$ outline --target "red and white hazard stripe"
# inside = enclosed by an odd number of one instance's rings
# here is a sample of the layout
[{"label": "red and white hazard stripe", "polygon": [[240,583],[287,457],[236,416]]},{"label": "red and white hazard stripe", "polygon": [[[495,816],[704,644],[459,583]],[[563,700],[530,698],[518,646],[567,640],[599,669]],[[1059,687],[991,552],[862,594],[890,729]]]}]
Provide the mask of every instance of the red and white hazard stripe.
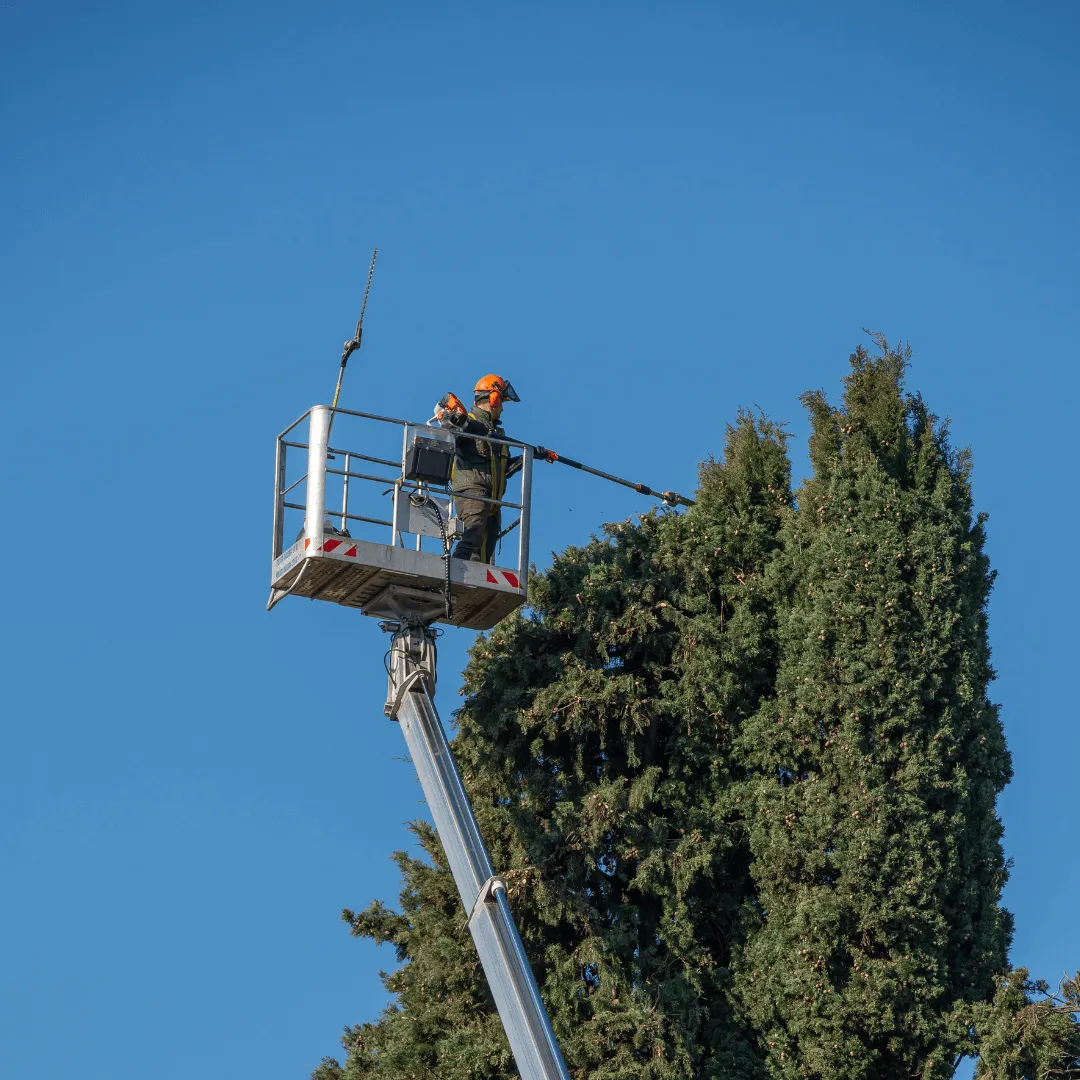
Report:
[{"label": "red and white hazard stripe", "polygon": [[[464,565],[464,585],[494,585],[501,588],[508,587],[520,591],[523,587],[520,577],[515,572],[497,567],[467,561]],[[311,554],[323,553],[334,554],[336,558],[359,559],[357,542],[337,537],[326,536],[321,547],[317,547]],[[310,551],[311,538],[304,538],[304,551]]]},{"label": "red and white hazard stripe", "polygon": [[[329,553],[333,552],[347,542],[338,538],[326,538],[322,546],[315,550]],[[347,550],[338,554],[351,558],[357,558],[357,546],[354,542]],[[304,543],[305,550],[307,550],[310,544],[310,538],[305,538]]]},{"label": "red and white hazard stripe", "polygon": [[521,589],[520,580],[517,575],[509,571],[496,568],[491,568],[486,570],[486,581],[489,583],[500,584],[504,582],[515,589]]}]

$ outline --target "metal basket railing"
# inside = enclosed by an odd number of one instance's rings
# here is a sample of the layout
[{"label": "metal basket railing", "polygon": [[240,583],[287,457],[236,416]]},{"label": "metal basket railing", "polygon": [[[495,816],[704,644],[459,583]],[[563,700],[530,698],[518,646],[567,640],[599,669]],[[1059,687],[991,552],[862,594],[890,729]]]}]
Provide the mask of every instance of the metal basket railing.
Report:
[{"label": "metal basket railing", "polygon": [[[453,484],[439,485],[407,478],[404,474],[409,433],[429,429],[444,439],[454,431],[375,414],[320,405],[311,408],[279,434],[276,441],[272,560],[285,552],[289,518],[302,522],[296,540],[304,539],[309,550],[321,550],[325,537],[346,535],[392,546],[406,546],[405,537],[412,537],[416,551],[437,542],[441,553],[442,540],[432,531],[412,531],[406,527],[415,518],[399,512],[405,499],[430,497],[453,509]],[[526,578],[528,566],[533,447],[509,439],[469,434],[468,439],[522,450],[522,468],[511,478],[502,500],[470,494],[466,498],[515,512],[514,521],[502,523],[502,536],[517,532],[514,565],[521,580]],[[307,420],[306,442],[295,434]],[[364,449],[345,449],[360,444]]]}]

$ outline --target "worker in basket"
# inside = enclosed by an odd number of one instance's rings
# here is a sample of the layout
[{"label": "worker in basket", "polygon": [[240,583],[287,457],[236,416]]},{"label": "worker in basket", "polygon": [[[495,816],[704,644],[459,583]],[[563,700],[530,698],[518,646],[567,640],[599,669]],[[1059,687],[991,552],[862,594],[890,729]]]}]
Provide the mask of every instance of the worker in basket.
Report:
[{"label": "worker in basket", "polygon": [[[511,456],[507,444],[488,442],[482,439],[458,438],[452,480],[457,516],[464,526],[464,533],[452,552],[454,558],[491,563],[501,531],[501,507],[478,499],[503,500],[508,479],[522,468],[522,456]],[[489,374],[480,379],[475,388],[473,409],[469,410],[452,394],[446,394],[435,408],[434,415],[441,425],[451,427],[465,435],[478,435],[502,439],[506,437],[500,419],[504,403],[521,401],[511,384],[500,376]]]}]

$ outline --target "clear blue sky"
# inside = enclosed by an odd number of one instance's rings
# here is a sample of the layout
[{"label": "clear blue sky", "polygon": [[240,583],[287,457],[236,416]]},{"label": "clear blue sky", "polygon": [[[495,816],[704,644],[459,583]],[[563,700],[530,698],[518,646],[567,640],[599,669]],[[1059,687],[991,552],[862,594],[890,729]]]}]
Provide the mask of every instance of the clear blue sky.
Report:
[{"label": "clear blue sky", "polygon": [[[1075,788],[1080,751],[1076,714],[1077,502],[1074,490],[1078,253],[1078,9],[1070,3],[844,4],[221,3],[8,3],[0,6],[4,475],[3,699],[0,1074],[17,1078],[72,1071],[85,1080],[251,1077],[302,1080],[349,1023],[374,1017],[385,999],[376,972],[395,958],[349,938],[337,913],[398,892],[389,852],[409,842],[402,823],[425,812],[397,728],[383,719],[382,637],[372,621],[331,606],[290,600],[266,615],[274,433],[332,390],[341,344],[353,329],[371,247],[381,247],[362,352],[349,368],[343,404],[424,419],[432,400],[492,369],[511,376],[524,401],[511,413],[517,433],[652,485],[688,490],[740,404],[789,420],[805,470],[801,390],[822,386],[835,395],[863,326],[913,343],[911,382],[975,452],[975,486],[998,572],[990,629],[1016,778],[1001,803],[1014,870],[1005,898],[1018,919],[1014,957],[1049,979],[1080,964]],[[535,558],[647,507],[639,496],[554,467],[538,476]],[[469,633],[444,638],[439,706],[450,716]]]}]

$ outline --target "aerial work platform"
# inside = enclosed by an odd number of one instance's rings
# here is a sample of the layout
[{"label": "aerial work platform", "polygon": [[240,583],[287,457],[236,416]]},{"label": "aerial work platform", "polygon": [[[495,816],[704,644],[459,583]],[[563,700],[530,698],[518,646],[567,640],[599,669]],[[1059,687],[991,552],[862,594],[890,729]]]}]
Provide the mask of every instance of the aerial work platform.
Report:
[{"label": "aerial work platform", "polygon": [[[464,914],[522,1080],[569,1080],[569,1075],[510,909],[507,882],[496,874],[434,704],[436,673],[435,622],[486,630],[526,601],[533,447],[491,437],[457,434],[441,428],[325,406],[314,406],[277,438],[270,609],[288,594],[330,601],[382,619],[381,628],[393,636],[386,658],[388,681],[384,715],[400,724],[463,904]],[[461,531],[450,482],[458,437],[514,447],[522,454],[515,499],[468,498],[510,511],[511,522],[503,521],[502,537],[511,536],[509,567],[454,559],[450,547]],[[288,549],[283,541],[299,521],[301,529]],[[307,420],[307,442],[293,434]],[[295,476],[297,458],[306,470]]]},{"label": "aerial work platform", "polygon": [[[321,548],[309,553],[311,543],[305,536],[275,561],[272,587],[292,595],[330,601],[383,618],[391,617],[384,601],[390,598],[387,588],[403,587],[431,592],[441,611],[445,581],[443,557],[432,553],[327,535]],[[453,625],[479,630],[488,629],[524,602],[524,584],[516,571],[451,558],[450,575]],[[299,580],[307,562],[308,572]]]},{"label": "aerial work platform", "polygon": [[[456,435],[442,428],[326,406],[315,406],[279,435],[277,445],[270,608],[287,595],[330,601],[379,618],[400,618],[403,603],[429,620],[477,630],[487,630],[526,601],[533,448],[501,439],[477,437],[491,444],[509,444],[524,455],[521,469],[513,480],[515,497],[484,501],[509,512],[502,524],[508,550],[497,556],[502,566],[451,558],[451,546],[461,531],[449,485]],[[284,547],[287,518],[302,525],[293,545]],[[292,468],[299,457],[306,470],[293,479]],[[304,502],[289,501],[302,488]],[[307,442],[301,441],[303,421],[307,421]],[[362,449],[341,449],[347,442]]]}]

